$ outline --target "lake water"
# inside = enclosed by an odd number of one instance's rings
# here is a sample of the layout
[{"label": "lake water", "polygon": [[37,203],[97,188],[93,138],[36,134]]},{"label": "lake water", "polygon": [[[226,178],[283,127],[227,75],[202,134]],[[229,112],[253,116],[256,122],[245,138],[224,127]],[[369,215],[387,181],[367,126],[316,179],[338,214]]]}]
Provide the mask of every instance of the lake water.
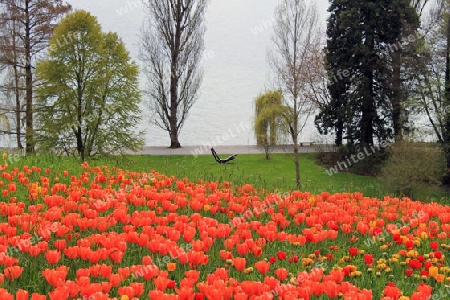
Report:
[{"label": "lake water", "polygon": [[[200,97],[191,110],[180,135],[181,145],[200,145],[204,144],[229,145],[252,145],[256,143],[253,132],[252,121],[254,114],[253,102],[256,96],[270,88],[270,72],[265,55],[271,39],[274,9],[279,1],[271,0],[211,0],[206,16],[207,26],[205,37],[205,50],[203,62],[204,74]],[[98,18],[103,30],[117,32],[126,44],[133,58],[139,63],[138,54],[139,33],[145,14],[141,0],[68,0],[73,7],[89,11]],[[146,131],[146,145],[151,146],[167,146],[170,142],[168,133],[150,123],[144,108],[143,113],[144,119],[140,127]],[[314,141],[318,134],[311,121],[302,134],[301,141]],[[324,20],[328,1],[318,0],[319,9]],[[143,89],[146,82],[141,83]]]}]

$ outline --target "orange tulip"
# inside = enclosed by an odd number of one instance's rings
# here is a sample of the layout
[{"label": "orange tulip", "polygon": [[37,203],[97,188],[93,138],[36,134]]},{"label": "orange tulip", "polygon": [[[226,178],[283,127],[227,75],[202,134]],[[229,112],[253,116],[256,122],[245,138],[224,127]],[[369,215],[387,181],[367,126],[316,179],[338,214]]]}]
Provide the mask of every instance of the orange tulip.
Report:
[{"label": "orange tulip", "polygon": [[239,271],[243,271],[245,269],[246,265],[246,260],[245,258],[237,257],[232,259],[234,267]]},{"label": "orange tulip", "polygon": [[236,245],[236,249],[239,255],[241,256],[245,256],[249,251],[250,250],[248,245],[245,243],[240,244]]},{"label": "orange tulip", "polygon": [[192,279],[196,281],[197,281],[200,275],[200,272],[196,270],[188,270],[190,271],[185,271],[184,274],[186,277],[187,278]]},{"label": "orange tulip", "polygon": [[67,240],[60,239],[58,241],[57,239],[54,243],[55,248],[59,251],[63,251],[66,247],[67,242],[65,241]]},{"label": "orange tulip", "polygon": [[154,280],[155,288],[160,291],[162,291],[166,290],[167,286],[171,280],[166,277],[158,276],[160,277],[155,278]]},{"label": "orange tulip", "polygon": [[119,250],[116,250],[112,252],[109,256],[110,259],[115,263],[120,263],[122,260],[124,254],[123,252]]},{"label": "orange tulip", "polygon": [[16,266],[12,266],[4,269],[4,273],[5,277],[11,280],[15,280],[16,279],[20,276],[23,271],[23,267]]},{"label": "orange tulip", "polygon": [[171,272],[171,271],[175,271],[176,269],[176,263],[170,263],[170,262],[166,264],[167,268],[167,270]]},{"label": "orange tulip", "polygon": [[263,275],[267,273],[270,269],[270,262],[269,262],[262,260],[255,263],[255,267],[258,271],[259,272]]},{"label": "orange tulip", "polygon": [[274,273],[280,281],[282,281],[286,280],[287,277],[289,272],[284,268],[279,268],[275,270]]},{"label": "orange tulip", "polygon": [[143,283],[135,282],[134,283],[130,283],[130,287],[132,287],[134,291],[134,295],[135,297],[139,297],[143,294],[144,290],[144,285]]},{"label": "orange tulip", "polygon": [[56,250],[48,250],[45,255],[45,256],[47,260],[50,264],[55,264],[60,260],[61,256],[61,252],[60,252]]},{"label": "orange tulip", "polygon": [[33,293],[31,297],[31,300],[45,300],[48,298],[44,295],[41,295],[37,293]]},{"label": "orange tulip", "polygon": [[19,289],[16,293],[16,300],[28,300],[29,294],[29,292],[22,289]]},{"label": "orange tulip", "polygon": [[444,282],[445,278],[445,275],[443,274],[437,274],[435,277],[436,281],[440,283]]},{"label": "orange tulip", "polygon": [[115,287],[119,286],[122,281],[122,276],[119,274],[111,274],[108,279],[112,286]]},{"label": "orange tulip", "polygon": [[124,287],[119,287],[118,290],[118,294],[123,297],[126,296],[125,300],[126,299],[132,299],[134,295],[134,290],[131,286],[128,286]]},{"label": "orange tulip", "polygon": [[435,266],[431,266],[429,269],[429,275],[430,277],[434,277],[438,275],[438,268]]}]

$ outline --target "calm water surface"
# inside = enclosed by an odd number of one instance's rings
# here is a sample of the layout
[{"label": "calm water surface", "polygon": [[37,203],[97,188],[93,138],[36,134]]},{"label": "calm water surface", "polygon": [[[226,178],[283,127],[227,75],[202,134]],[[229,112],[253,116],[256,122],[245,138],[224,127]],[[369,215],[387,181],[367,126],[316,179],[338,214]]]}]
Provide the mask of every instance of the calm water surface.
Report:
[{"label": "calm water surface", "polygon": [[[270,87],[270,72],[266,58],[266,52],[270,44],[274,9],[279,1],[271,0],[212,0],[207,10],[207,31],[205,37],[205,50],[203,62],[204,76],[200,97],[191,110],[180,135],[181,145],[221,144],[226,145],[254,145],[255,140],[251,123],[254,116],[253,102],[255,97]],[[98,18],[103,30],[117,32],[124,41],[133,58],[139,63],[138,54],[139,32],[145,15],[144,8],[140,0],[69,0],[68,2],[75,8],[85,9]],[[143,121],[140,127],[146,131],[146,145],[151,146],[169,146],[169,138],[166,132],[151,124],[143,106]],[[301,140],[306,141],[316,140],[317,132],[312,123],[304,130]],[[327,0],[319,0],[318,4],[323,17],[325,15]],[[141,87],[145,88],[145,78],[142,77]]]}]

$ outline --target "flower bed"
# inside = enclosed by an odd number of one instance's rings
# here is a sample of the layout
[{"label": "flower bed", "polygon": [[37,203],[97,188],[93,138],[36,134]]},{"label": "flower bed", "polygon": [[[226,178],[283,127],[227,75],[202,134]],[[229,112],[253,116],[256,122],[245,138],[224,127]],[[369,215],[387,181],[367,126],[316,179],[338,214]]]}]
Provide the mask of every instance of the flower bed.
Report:
[{"label": "flower bed", "polygon": [[241,299],[431,299],[448,299],[450,295],[446,285],[450,280],[446,254],[450,248],[447,244],[450,231],[450,207],[387,197],[381,200],[365,197],[361,194],[336,194],[322,193],[318,195],[297,191],[290,193],[268,194],[249,185],[234,188],[229,182],[190,182],[186,179],[169,178],[156,172],[136,173],[115,168],[93,167],[84,162],[82,174],[57,173],[51,170],[29,167],[9,169],[4,165],[0,187],[3,199],[0,203],[0,299]]}]

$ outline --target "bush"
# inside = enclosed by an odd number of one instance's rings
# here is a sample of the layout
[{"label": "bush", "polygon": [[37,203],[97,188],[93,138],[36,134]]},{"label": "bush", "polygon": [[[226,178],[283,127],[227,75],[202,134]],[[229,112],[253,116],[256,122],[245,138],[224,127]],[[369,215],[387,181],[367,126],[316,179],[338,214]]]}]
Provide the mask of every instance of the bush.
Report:
[{"label": "bush", "polygon": [[317,164],[326,168],[328,168],[334,166],[336,162],[340,159],[340,155],[336,146],[332,144],[327,144],[317,143],[319,144],[314,144],[315,154],[315,159]]},{"label": "bush", "polygon": [[381,171],[380,178],[388,192],[401,196],[413,197],[420,189],[436,187],[441,185],[446,166],[444,154],[440,147],[420,144],[409,141],[400,141],[388,148],[389,157]]},{"label": "bush", "polygon": [[344,145],[337,147],[333,145],[322,147],[316,147],[316,163],[326,168],[332,168],[336,170],[336,172],[348,172],[359,175],[370,176],[377,176],[379,173],[382,165],[386,159],[387,156],[384,148],[379,146],[373,147],[369,146],[353,145],[352,146]]},{"label": "bush", "polygon": [[349,172],[359,175],[368,176],[377,176],[381,173],[381,168],[388,158],[388,154],[384,144],[384,146],[376,145],[378,146],[362,145],[351,145],[353,146],[342,147],[340,150],[341,158],[344,160],[349,158],[349,157],[362,155],[362,159],[360,159],[349,168]]}]

